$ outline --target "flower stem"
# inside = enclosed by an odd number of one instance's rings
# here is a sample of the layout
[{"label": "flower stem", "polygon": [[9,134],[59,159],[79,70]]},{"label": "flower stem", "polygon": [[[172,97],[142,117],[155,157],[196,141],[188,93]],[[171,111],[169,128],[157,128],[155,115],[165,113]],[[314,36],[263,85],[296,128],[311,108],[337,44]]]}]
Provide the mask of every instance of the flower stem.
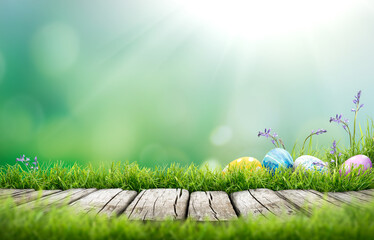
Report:
[{"label": "flower stem", "polygon": [[356,122],[358,110],[358,105],[357,105],[355,113],[354,122],[353,138],[352,142],[354,143],[351,145],[351,147],[353,151],[353,156],[355,153],[355,144],[356,128]]},{"label": "flower stem", "polygon": [[304,154],[305,145],[306,141],[315,133],[311,133],[313,134],[308,135],[305,139],[302,146],[301,154]]},{"label": "flower stem", "polygon": [[344,122],[342,122],[346,127],[347,130],[345,131],[347,131],[349,135],[350,145],[352,148],[352,137],[348,124]]}]

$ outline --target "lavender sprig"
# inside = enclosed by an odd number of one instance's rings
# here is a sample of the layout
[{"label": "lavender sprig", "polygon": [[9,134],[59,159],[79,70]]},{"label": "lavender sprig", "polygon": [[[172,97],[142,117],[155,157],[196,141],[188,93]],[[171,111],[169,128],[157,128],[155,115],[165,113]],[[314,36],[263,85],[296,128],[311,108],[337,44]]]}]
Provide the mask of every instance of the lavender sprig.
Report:
[{"label": "lavender sprig", "polygon": [[30,158],[26,157],[24,156],[26,155],[22,155],[22,156],[19,157],[21,158],[16,158],[16,161],[19,162],[23,163],[26,167],[28,170],[32,170],[31,169],[35,171],[39,169],[39,163],[36,156],[35,157],[33,162],[31,164],[30,162]]},{"label": "lavender sprig", "polygon": [[330,117],[330,123],[333,122],[340,124],[341,123],[343,128],[349,135],[350,144],[352,147],[352,137],[349,126],[348,127],[349,120],[345,118],[343,120],[342,118],[342,114],[336,114],[336,118]]},{"label": "lavender sprig", "polygon": [[361,90],[360,90],[354,98],[353,103],[355,104],[355,108],[351,109],[351,111],[355,113],[354,120],[353,138],[353,155],[355,151],[355,144],[356,128],[356,123],[358,111],[364,106],[364,104],[360,104]]},{"label": "lavender sprig", "polygon": [[279,138],[277,133],[274,132],[273,134],[270,133],[271,129],[272,128],[266,129],[265,128],[264,132],[259,131],[258,136],[258,137],[262,136],[267,138],[271,138],[271,143],[272,141],[273,145],[279,148],[281,146],[282,146],[284,150],[285,148],[283,141]]},{"label": "lavender sprig", "polygon": [[327,130],[321,129],[316,130],[318,131],[312,130],[312,131],[305,139],[303,143],[302,150],[301,150],[303,155],[304,151],[305,144],[310,137],[310,140],[312,139],[311,137],[314,135],[319,135],[323,134],[327,132]]},{"label": "lavender sprig", "polygon": [[331,163],[334,163],[335,162],[337,168],[338,160],[338,156],[339,158],[342,154],[340,153],[336,154],[337,152],[336,140],[334,140],[331,148],[330,154],[333,155],[334,155],[335,159],[336,160],[332,159],[331,158]]}]

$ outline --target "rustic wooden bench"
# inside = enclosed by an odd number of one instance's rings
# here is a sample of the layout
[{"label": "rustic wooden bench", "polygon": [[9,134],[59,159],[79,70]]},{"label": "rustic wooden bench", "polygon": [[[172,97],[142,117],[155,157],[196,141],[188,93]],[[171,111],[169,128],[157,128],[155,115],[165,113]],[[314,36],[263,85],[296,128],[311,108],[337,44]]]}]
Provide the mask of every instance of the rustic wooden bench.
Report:
[{"label": "rustic wooden bench", "polygon": [[234,219],[240,216],[251,216],[262,218],[267,218],[272,215],[282,217],[298,213],[308,216],[312,215],[312,207],[320,207],[324,205],[336,207],[346,204],[359,208],[374,200],[374,189],[357,191],[323,193],[312,190],[289,190],[275,191],[268,189],[251,189],[230,194],[220,191],[199,191],[190,193],[184,189],[148,189],[140,192],[118,189],[91,189],[49,190],[37,191],[30,189],[0,189],[0,200],[9,197],[13,198],[18,207],[36,208],[41,207],[47,209],[52,206],[61,206],[66,204],[72,207],[75,211],[80,212],[99,214],[106,214],[110,216],[126,215],[131,220],[160,220],[167,219],[183,220],[188,217],[200,221],[225,221]]}]

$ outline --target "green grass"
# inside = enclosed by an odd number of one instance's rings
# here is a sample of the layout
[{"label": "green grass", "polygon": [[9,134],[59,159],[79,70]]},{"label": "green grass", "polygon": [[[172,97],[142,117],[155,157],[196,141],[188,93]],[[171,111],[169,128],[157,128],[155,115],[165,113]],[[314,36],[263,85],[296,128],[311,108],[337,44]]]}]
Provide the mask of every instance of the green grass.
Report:
[{"label": "green grass", "polygon": [[274,217],[267,219],[240,218],[226,223],[195,222],[189,219],[185,221],[174,221],[150,222],[128,221],[125,216],[115,217],[109,219],[105,215],[77,214],[67,207],[53,208],[46,212],[19,207],[15,207],[12,201],[0,202],[0,239],[4,240],[11,239],[47,239],[51,240],[74,239],[151,239],[155,240],[162,239],[241,239],[319,239],[374,239],[374,202],[361,209],[344,206],[340,208],[332,208],[327,206],[313,210],[314,214],[309,218],[302,215],[289,216],[284,220]]},{"label": "green grass", "polygon": [[191,191],[225,191],[229,193],[243,190],[259,188],[267,188],[275,190],[292,189],[313,189],[319,191],[341,191],[367,189],[373,187],[374,172],[359,175],[356,170],[346,176],[341,176],[337,169],[331,173],[325,174],[317,172],[310,172],[306,175],[301,172],[293,172],[291,169],[273,174],[267,171],[236,170],[224,175],[219,171],[211,171],[207,169],[203,170],[193,165],[186,167],[179,167],[175,165],[163,168],[157,168],[153,170],[145,168],[141,168],[136,164],[123,164],[117,163],[112,165],[109,169],[102,167],[96,169],[90,166],[82,168],[76,165],[69,168],[58,165],[35,172],[29,172],[25,171],[18,166],[8,166],[0,169],[0,188],[22,188],[45,189],[93,188],[119,188],[140,191],[144,189],[155,188],[183,188]]},{"label": "green grass", "polygon": [[[338,191],[357,190],[373,188],[374,172],[359,175],[356,171],[346,176],[340,176],[339,169],[342,163],[354,154],[364,154],[374,161],[374,122],[368,120],[365,132],[360,128],[360,137],[356,145],[350,148],[342,147],[337,151],[343,153],[338,159],[338,164],[330,163],[330,170],[328,174],[324,174],[317,172],[310,172],[306,174],[294,172],[291,169],[273,174],[267,171],[236,170],[223,175],[220,168],[216,170],[202,169],[194,165],[181,167],[175,164],[168,167],[142,168],[135,163],[114,163],[109,167],[80,166],[76,164],[72,166],[66,166],[62,163],[52,164],[43,163],[38,171],[29,171],[18,164],[4,166],[0,166],[0,188],[22,188],[45,189],[92,188],[119,188],[138,191],[151,188],[183,188],[191,191],[225,191],[230,193],[242,190],[261,188],[268,188],[273,190],[294,189],[313,189],[319,191]],[[327,162],[334,158],[329,152],[329,147],[313,149],[311,143],[305,154],[313,155]],[[295,160],[301,154],[295,144],[291,154]]]}]

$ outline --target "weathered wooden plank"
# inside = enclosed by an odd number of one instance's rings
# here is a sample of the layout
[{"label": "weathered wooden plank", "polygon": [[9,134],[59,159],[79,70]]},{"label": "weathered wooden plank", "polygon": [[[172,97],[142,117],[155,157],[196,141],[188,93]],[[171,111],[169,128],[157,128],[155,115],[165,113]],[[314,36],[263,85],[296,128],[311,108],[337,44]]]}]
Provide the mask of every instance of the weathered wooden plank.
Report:
[{"label": "weathered wooden plank", "polygon": [[33,189],[0,189],[0,199],[6,198],[11,196],[13,197],[17,195],[23,194],[29,192],[36,191]]},{"label": "weathered wooden plank", "polygon": [[90,212],[98,213],[104,206],[118,194],[123,190],[118,188],[116,189],[102,189],[95,191],[80,199],[76,201],[71,204],[70,205],[74,206],[78,211],[87,213]]},{"label": "weathered wooden plank", "polygon": [[60,206],[64,204],[69,204],[91,193],[95,191],[97,189],[92,188],[90,189],[71,189],[59,192],[55,194],[49,195],[42,198],[36,201],[34,201],[36,200],[23,204],[29,208],[33,208],[36,206],[42,207],[46,207],[51,205]]},{"label": "weathered wooden plank", "polygon": [[289,203],[285,200],[280,197],[273,191],[269,189],[260,188],[258,189],[250,189],[249,192],[260,204],[270,212],[277,216],[279,216],[283,217],[284,213],[290,215],[296,214],[298,211],[293,205]]},{"label": "weathered wooden plank", "polygon": [[190,194],[190,198],[188,212],[188,216],[198,221],[202,221],[206,219],[213,221],[224,221],[231,220],[237,218],[235,211],[231,203],[228,195],[226,192],[218,191],[207,191],[209,192],[197,191],[199,192],[194,192]]},{"label": "weathered wooden plank", "polygon": [[313,190],[304,190],[310,192],[314,194],[329,203],[334,205],[335,206],[341,206],[342,204],[343,203],[335,198],[333,198],[329,196],[328,196],[327,192],[324,192],[324,193]]},{"label": "weathered wooden plank", "polygon": [[184,189],[147,189],[149,190],[144,190],[139,194],[136,197],[126,209],[124,213],[131,220],[161,220],[166,218],[170,218],[180,220],[186,218],[188,200],[189,198],[189,192]]},{"label": "weathered wooden plank", "polygon": [[266,217],[267,214],[272,214],[266,207],[259,202],[252,196],[248,190],[245,191],[235,192],[231,194],[231,198],[234,208],[239,215],[245,217],[249,216],[260,217]]},{"label": "weathered wooden plank", "polygon": [[372,196],[367,195],[363,193],[361,193],[357,191],[347,191],[349,192],[345,192],[349,195],[355,198],[357,200],[353,200],[355,201],[364,203],[371,202],[374,200],[374,197]]},{"label": "weathered wooden plank", "polygon": [[28,202],[36,200],[36,199],[44,197],[50,195],[55,194],[61,191],[62,190],[39,190],[41,191],[37,191],[25,192],[27,193],[17,195],[13,197],[14,201],[17,205],[23,204]]},{"label": "weathered wooden plank", "polygon": [[360,192],[367,195],[372,196],[374,196],[374,189],[369,189],[365,190],[358,191]]},{"label": "weathered wooden plank", "polygon": [[343,203],[351,205],[357,207],[361,205],[357,204],[357,198],[355,201],[355,197],[345,192],[327,192],[328,196],[336,199],[342,202]]},{"label": "weathered wooden plank", "polygon": [[315,194],[312,193],[307,191],[301,190],[283,190],[275,192],[278,194],[278,195],[285,199],[289,202],[294,205],[299,209],[304,212],[308,215],[312,215],[312,208],[315,207],[321,207],[325,204],[331,204]]},{"label": "weathered wooden plank", "polygon": [[109,216],[118,215],[123,212],[134,199],[137,195],[137,192],[135,191],[124,190],[117,195],[104,206],[99,212],[101,214],[106,214]]}]

